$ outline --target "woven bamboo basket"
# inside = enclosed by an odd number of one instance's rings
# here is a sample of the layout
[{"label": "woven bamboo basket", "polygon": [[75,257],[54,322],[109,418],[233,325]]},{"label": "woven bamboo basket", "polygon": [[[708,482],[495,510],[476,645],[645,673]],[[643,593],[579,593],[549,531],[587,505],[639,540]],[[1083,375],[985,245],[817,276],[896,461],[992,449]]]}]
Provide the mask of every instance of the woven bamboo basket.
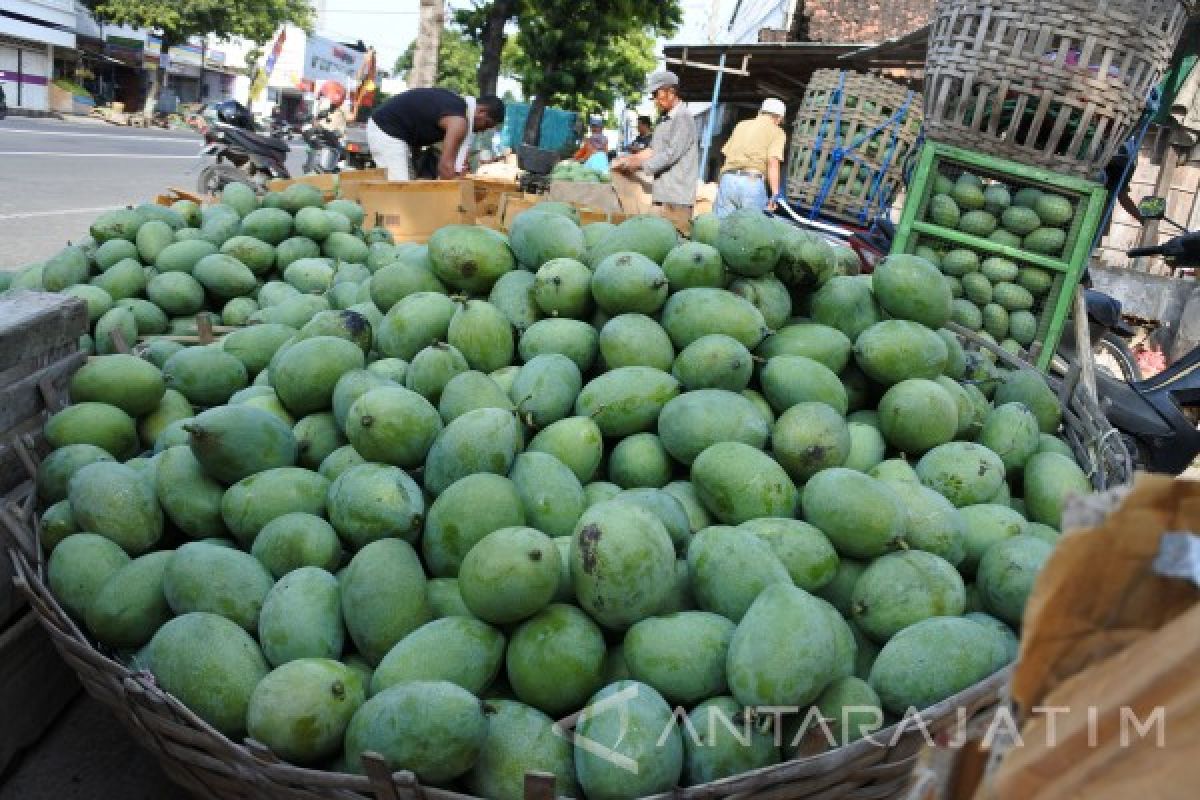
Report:
[{"label": "woven bamboo basket", "polygon": [[868,225],[888,210],[904,178],[904,170],[919,146],[921,134],[921,95],[895,82],[873,75],[837,70],[818,70],[813,74],[795,118],[790,145],[786,193],[790,200],[809,210],[814,216],[829,217],[859,225]]},{"label": "woven bamboo basket", "polygon": [[[382,758],[364,755],[365,776],[302,768],[281,761],[264,746],[251,740],[236,742],[222,735],[158,686],[150,673],[131,670],[111,653],[100,650],[69,617],[48,589],[33,482],[39,455],[26,439],[13,439],[29,478],[0,503],[0,527],[7,535],[7,550],[15,572],[14,585],[23,593],[60,654],[89,694],[107,706],[139,743],[159,760],[166,775],[200,799],[213,800],[473,800],[472,796],[441,788],[422,786],[412,772],[390,772]],[[905,797],[922,748],[939,735],[949,733],[1001,703],[1011,671],[1006,669],[940,703],[848,746],[710,783],[655,796],[652,800],[707,800],[730,797],[761,800],[876,800]],[[1047,379],[1063,400],[1067,439],[1099,490],[1129,481],[1132,473],[1128,452],[1097,406],[1079,386],[1077,371]],[[539,773],[525,776],[528,800],[552,800],[554,776]],[[1009,366],[1029,369],[1029,365],[963,328],[957,331],[970,346],[990,349]]]},{"label": "woven bamboo basket", "polygon": [[1160,81],[1188,17],[1186,0],[938,0],[926,62],[925,85],[925,127],[930,139],[1090,179],[1111,160],[1117,148],[1131,136],[1153,87]]}]

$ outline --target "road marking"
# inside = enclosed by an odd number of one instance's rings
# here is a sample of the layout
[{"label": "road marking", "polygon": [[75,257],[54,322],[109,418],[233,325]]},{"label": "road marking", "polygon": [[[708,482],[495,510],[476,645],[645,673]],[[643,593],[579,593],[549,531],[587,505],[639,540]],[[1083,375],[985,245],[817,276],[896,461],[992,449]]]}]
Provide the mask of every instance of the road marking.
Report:
[{"label": "road marking", "polygon": [[108,206],[102,207],[69,209],[46,211],[11,213],[13,214],[0,214],[0,221],[4,220],[21,219],[62,215],[67,215],[91,213],[100,213],[125,207],[123,206]]},{"label": "road marking", "polygon": [[81,153],[46,151],[0,151],[0,156],[41,156],[64,157],[113,158],[164,159],[195,159],[200,157],[196,154],[181,155],[155,154],[113,153]]},{"label": "road marking", "polygon": [[161,141],[191,144],[191,138],[160,136],[105,134],[32,129],[20,129],[0,128],[0,134],[10,133],[15,134],[30,134],[56,136],[97,138],[138,141]]}]

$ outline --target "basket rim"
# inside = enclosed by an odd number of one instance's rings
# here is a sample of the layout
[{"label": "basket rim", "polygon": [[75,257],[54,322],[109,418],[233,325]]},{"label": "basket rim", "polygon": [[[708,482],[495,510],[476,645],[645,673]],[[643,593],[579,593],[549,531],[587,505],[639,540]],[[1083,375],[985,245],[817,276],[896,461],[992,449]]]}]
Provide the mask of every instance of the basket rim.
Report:
[{"label": "basket rim", "polygon": [[[313,782],[323,789],[357,792],[366,797],[377,796],[377,779],[363,775],[335,772],[296,765],[280,760],[269,760],[270,751],[251,740],[234,741],[207,724],[170,693],[161,689],[147,671],[134,671],[95,646],[68,616],[48,588],[39,569],[43,558],[31,559],[24,549],[9,541],[4,544],[15,570],[14,583],[27,599],[42,625],[56,634],[54,646],[61,650],[59,637],[63,637],[76,647],[85,648],[94,663],[101,665],[120,685],[144,693],[212,743],[207,749],[225,754],[232,749],[245,759],[239,768],[257,768],[268,780],[293,785],[307,776],[320,779]],[[793,780],[826,774],[880,749],[888,753],[923,735],[927,740],[956,723],[962,724],[981,711],[1002,701],[1014,667],[1010,664],[962,691],[851,744],[803,758],[794,759],[727,778],[648,797],[643,800],[664,800],[724,796]],[[411,771],[397,771],[389,773],[395,787],[416,787],[436,800],[481,800],[475,796],[419,784]],[[9,494],[10,498],[26,492],[36,495],[32,481],[28,481]],[[179,760],[163,751],[152,751],[159,760]],[[38,527],[18,519],[28,534]],[[69,659],[68,663],[77,673],[82,670]],[[46,609],[59,618],[48,617]],[[9,521],[16,518],[6,511]]]}]

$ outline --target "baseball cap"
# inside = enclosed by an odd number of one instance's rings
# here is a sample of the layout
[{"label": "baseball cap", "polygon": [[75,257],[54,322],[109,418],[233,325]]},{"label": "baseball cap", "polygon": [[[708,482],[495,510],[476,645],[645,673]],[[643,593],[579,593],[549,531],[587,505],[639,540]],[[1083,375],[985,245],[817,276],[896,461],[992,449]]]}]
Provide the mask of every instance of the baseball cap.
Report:
[{"label": "baseball cap", "polygon": [[679,78],[675,73],[665,70],[653,72],[649,77],[646,90],[648,94],[652,94],[662,88],[675,86],[679,86]]},{"label": "baseball cap", "polygon": [[786,115],[786,107],[782,100],[772,97],[764,100],[759,111],[766,113],[777,115],[782,117]]}]

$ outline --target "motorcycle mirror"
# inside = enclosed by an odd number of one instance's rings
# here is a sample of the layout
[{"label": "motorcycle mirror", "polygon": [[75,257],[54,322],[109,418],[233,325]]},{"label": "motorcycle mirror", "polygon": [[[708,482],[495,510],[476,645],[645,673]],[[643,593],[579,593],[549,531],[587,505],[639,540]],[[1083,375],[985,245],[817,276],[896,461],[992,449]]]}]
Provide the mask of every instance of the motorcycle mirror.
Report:
[{"label": "motorcycle mirror", "polygon": [[1146,196],[1138,204],[1138,211],[1145,220],[1160,220],[1165,218],[1167,207],[1166,199],[1159,196]]}]

